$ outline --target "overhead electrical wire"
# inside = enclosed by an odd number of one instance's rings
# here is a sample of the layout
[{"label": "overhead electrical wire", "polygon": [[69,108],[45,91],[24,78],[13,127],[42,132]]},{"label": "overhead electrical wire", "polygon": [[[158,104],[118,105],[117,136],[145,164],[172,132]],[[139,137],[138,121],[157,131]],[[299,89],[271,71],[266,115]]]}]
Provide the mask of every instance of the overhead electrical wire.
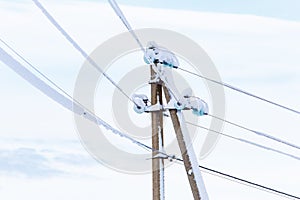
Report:
[{"label": "overhead electrical wire", "polygon": [[260,100],[276,106],[286,110],[290,111],[299,115],[300,115],[300,111],[297,110],[289,107],[282,104],[277,103],[273,101],[267,99],[254,94],[231,85],[223,82],[212,79],[196,73],[190,71],[180,67],[176,68],[180,70],[181,70],[187,73],[197,76],[201,78],[209,81],[220,85],[236,91],[242,93],[246,95]]},{"label": "overhead electrical wire", "polygon": [[[110,4],[125,26],[135,39],[143,52],[145,52],[145,50],[143,46],[129,23],[121,10],[115,0],[108,0]],[[243,129],[252,132],[256,134],[281,143],[297,149],[300,150],[300,147],[296,145],[278,138],[272,136],[258,131],[253,130],[229,121],[224,119],[219,118],[216,116],[209,114],[208,115],[214,118],[216,118],[225,122]],[[297,113],[297,112],[296,110],[291,109],[284,106],[265,99],[252,94],[225,83],[220,82],[206,77],[189,71],[185,69],[178,67],[178,69],[179,69],[186,72],[200,77],[212,82],[223,85],[224,86],[241,92],[260,99],[289,110]],[[172,94],[174,96],[175,96],[173,91],[169,88],[168,88]],[[298,112],[298,114],[300,114],[300,112]]]},{"label": "overhead electrical wire", "polygon": [[[212,175],[219,176],[217,177],[223,178],[228,180],[233,181],[240,184],[250,187],[276,195],[286,198],[291,199],[300,199],[300,197],[295,195],[294,195],[284,192],[278,190],[267,186],[250,181],[245,179],[230,175],[231,174],[221,172],[217,170],[215,170],[199,165],[199,167],[202,171],[207,172]],[[179,158],[172,158],[180,162],[179,164],[183,165],[183,159]]]},{"label": "overhead electrical wire", "polygon": [[[104,76],[130,100],[135,104],[136,104],[116,83],[104,72],[97,65],[80,47],[67,33],[54,19],[47,11],[39,2],[38,0],[33,0],[33,2],[38,6],[36,7],[40,8],[45,15],[58,30],[65,36],[68,41],[72,43],[72,44],[89,62],[101,72]],[[245,91],[242,90],[238,92],[240,92],[244,93],[267,102],[272,104],[297,113],[298,114],[300,114],[300,112],[289,108],[284,106],[265,99],[249,93]],[[127,29],[129,28],[131,33],[136,36],[132,29],[130,25],[126,27],[126,25],[130,24],[126,21],[128,23],[124,23],[122,19],[121,15],[119,15],[120,18],[123,22]],[[139,41],[137,37],[135,37],[136,40],[143,51],[145,51],[145,50]],[[225,87],[228,87],[232,89],[235,88],[236,91],[240,90],[234,87],[223,83]],[[198,74],[193,73],[181,68],[180,69],[188,73],[190,73],[196,75]],[[299,197],[296,197],[289,194],[285,196],[289,196],[295,198],[300,199]],[[215,81],[211,79],[211,81],[213,81],[214,82]],[[148,147],[146,148],[150,148],[152,147]],[[172,157],[174,156],[169,156]]]},{"label": "overhead electrical wire", "polygon": [[114,10],[115,12],[119,17],[127,29],[131,34],[138,44],[141,50],[145,53],[146,51],[142,44],[137,36],[129,23],[125,17],[123,13],[116,2],[113,0],[108,0],[109,2],[109,3]]},{"label": "overhead electrical wire", "polygon": [[[138,141],[126,134],[119,131],[115,129],[106,122],[97,116],[91,111],[87,108],[74,99],[73,98],[69,99],[70,95],[65,96],[54,89],[30,71],[15,59],[3,49],[0,46],[0,60],[9,67],[20,76],[46,95],[58,103],[65,108],[101,126],[109,130],[115,134],[125,138],[145,149],[151,150],[150,147]],[[63,89],[54,84],[58,88],[63,91]],[[47,80],[51,80],[48,77]],[[63,93],[67,94],[65,91]],[[54,83],[53,81],[50,82]]]},{"label": "overhead electrical wire", "polygon": [[[229,174],[207,168],[208,167],[199,166],[201,169],[206,170],[210,172],[215,173],[222,176],[226,178],[228,178],[241,183],[241,184],[245,184],[251,187],[253,187],[257,189],[273,193],[277,195],[279,195],[286,198],[295,199],[300,199],[300,197],[298,196],[292,195],[288,193],[280,191],[276,189],[269,187],[268,187],[264,185],[255,183],[256,182],[249,181],[245,179],[239,178],[235,176],[229,175]],[[182,160],[181,158],[180,160]]]},{"label": "overhead electrical wire", "polygon": [[[120,19],[132,36],[136,41],[140,48],[144,53],[145,55],[146,51],[146,50],[137,36],[135,32],[132,28],[125,16],[118,5],[115,0],[108,0],[109,3],[115,12],[116,14]],[[171,95],[172,95],[177,102],[179,102],[179,100],[177,96],[176,97],[176,93],[170,86],[169,88],[169,83],[165,81],[163,81]],[[154,64],[148,57],[143,57],[149,61],[147,62]],[[160,74],[159,70],[155,72],[158,73],[160,76]]]},{"label": "overhead electrical wire", "polygon": [[[0,37],[0,41],[9,49],[14,53],[29,66],[41,76],[45,79],[71,100],[77,103],[72,105],[74,106],[77,104],[81,107],[83,111],[82,114],[85,115],[86,115],[86,111],[87,112],[93,116],[96,119],[101,122],[102,121],[106,128],[110,129],[110,130],[115,133],[119,132],[118,135],[122,136],[123,137],[129,138],[128,135],[124,134],[121,134],[118,130],[116,130],[108,128],[110,126],[106,126],[109,125],[101,119],[96,115],[89,109],[74,98],[69,94],[61,87],[58,85],[44,74],[36,67],[33,65],[19,53],[3,40]],[[12,61],[17,62],[16,60],[12,59],[13,58],[2,49],[0,49],[0,52],[8,58]],[[144,148],[149,150],[150,147],[146,146],[145,145],[140,143],[140,146],[144,147]],[[138,141],[132,138],[130,138],[131,141],[135,143],[139,143]]]},{"label": "overhead electrical wire", "polygon": [[[110,125],[101,119],[83,105],[79,103],[53,81],[45,75],[18,53],[6,43],[1,39],[3,43],[31,67],[52,84],[60,91],[67,95],[67,97],[63,96],[40,79],[33,74],[4,50],[0,46],[0,60],[27,81],[46,95],[67,109],[88,119],[99,125],[103,126],[109,130],[113,133],[122,137],[147,150],[151,150],[153,152],[157,152],[162,154],[173,160],[174,159],[182,163],[184,161],[182,159],[177,157],[155,149],[132,138],[126,134],[119,131],[115,129]],[[219,176],[236,181],[241,184],[245,184],[252,187],[269,192],[288,198],[300,199],[300,197],[284,192],[240,178],[215,170],[199,165],[199,167],[203,170],[209,171],[212,175]],[[77,106],[78,106],[82,109],[79,112]],[[70,98],[68,102],[66,98]],[[91,116],[87,116],[89,112]],[[88,111],[88,113],[85,112]]]},{"label": "overhead electrical wire", "polygon": [[[178,69],[190,74],[197,76],[201,78],[220,85],[236,91],[244,94],[251,97],[255,98],[273,105],[300,115],[300,111],[297,110],[284,105],[267,99],[254,94],[242,89],[236,87],[226,83],[212,79],[196,73],[190,71],[186,69],[179,67],[175,69]],[[108,0],[110,4],[123,23],[127,29],[132,35],[135,39],[143,52],[145,52],[145,49],[136,35],[134,31],[130,25],[126,18],[120,9],[115,1],[116,0]]]},{"label": "overhead electrical wire", "polygon": [[75,49],[79,51],[82,56],[94,67],[109,81],[125,96],[133,103],[137,106],[138,106],[124,91],[108,74],[104,72],[92,58],[85,52],[71,36],[66,32],[50,14],[42,5],[38,0],[33,0],[33,1],[35,4],[42,12],[47,18],[59,31],[74,47]]},{"label": "overhead electrical wire", "polygon": [[[216,176],[220,178],[225,179],[229,181],[231,181],[239,184],[242,185],[249,187],[254,188],[258,190],[259,190],[280,196],[284,198],[291,199],[296,199],[293,197],[288,197],[282,194],[279,194],[275,192],[273,192],[269,190],[264,189],[263,190],[264,186],[261,187],[255,186],[255,182],[254,185],[247,184],[248,181],[245,180],[245,182],[239,181],[237,180],[239,179],[234,179],[229,177],[231,176],[223,176],[219,174],[214,174],[213,172],[205,170],[206,169],[199,169],[204,173],[205,173]],[[180,164],[182,164],[181,162]]]},{"label": "overhead electrical wire", "polygon": [[39,74],[54,86],[60,91],[64,94],[70,98],[72,98],[76,103],[80,104],[79,102],[74,99],[66,92],[60,87],[50,79],[42,73],[39,69],[34,66],[26,59],[20,54],[16,51],[8,44],[3,40],[0,37],[0,41],[9,49],[14,53],[29,66],[35,71]]},{"label": "overhead electrical wire", "polygon": [[253,133],[259,136],[264,137],[266,138],[277,142],[291,147],[296,149],[300,150],[300,147],[297,145],[293,144],[289,142],[265,133],[251,129],[241,125],[227,120],[211,114],[206,114],[209,116],[213,118],[215,118],[231,125],[239,128]]},{"label": "overhead electrical wire", "polygon": [[[288,107],[274,102],[258,96],[232,86],[228,84],[216,81],[203,76],[201,77],[212,82],[217,83],[229,88],[253,97],[261,100],[274,105],[282,108],[300,115],[300,112],[294,109],[292,109]],[[137,37],[124,15],[115,1],[116,0],[108,0],[110,4],[113,8],[128,30],[133,36],[136,40],[142,51],[145,52],[145,50],[143,46]],[[298,146],[289,143],[265,134],[258,132],[254,131],[254,133],[277,141],[293,147],[298,148]],[[189,71],[182,68],[177,68],[188,73],[193,74],[199,76],[199,75]],[[253,143],[249,141],[249,145],[250,144],[262,147],[262,146],[255,143]],[[287,195],[290,197],[299,199],[298,198],[300,197],[291,196]],[[256,184],[257,188],[258,187],[262,186]],[[281,194],[285,195],[287,194],[283,193]],[[276,191],[277,190],[273,191],[276,192]]]},{"label": "overhead electrical wire", "polygon": [[255,142],[250,141],[242,138],[232,136],[215,130],[207,128],[203,126],[186,121],[187,124],[203,129],[219,134],[237,141],[245,143],[251,145],[256,146],[256,147],[271,151],[282,155],[290,157],[299,161],[300,159],[300,157],[296,156],[292,154],[281,151],[274,148],[268,147],[264,145],[259,144]]},{"label": "overhead electrical wire", "polygon": [[[79,45],[58,23],[54,18],[38,0],[32,0],[35,4],[42,12],[46,17],[57,29],[74,47],[77,51],[78,50],[83,57],[88,60],[89,63],[94,67],[115,86],[118,90],[134,104],[138,107],[140,106],[130,98],[125,92],[117,83],[113,81],[113,79],[106,74],[97,64]],[[145,50],[142,45],[140,41],[128,22],[120,9],[117,5],[115,1],[111,1],[110,3],[113,8],[124,24],[128,30],[132,30],[130,32],[135,39],[139,45],[142,51],[145,52]],[[175,99],[178,101],[178,99],[176,96],[174,91],[169,87],[168,88],[168,89]],[[168,82],[165,82],[166,86],[168,86]]]}]

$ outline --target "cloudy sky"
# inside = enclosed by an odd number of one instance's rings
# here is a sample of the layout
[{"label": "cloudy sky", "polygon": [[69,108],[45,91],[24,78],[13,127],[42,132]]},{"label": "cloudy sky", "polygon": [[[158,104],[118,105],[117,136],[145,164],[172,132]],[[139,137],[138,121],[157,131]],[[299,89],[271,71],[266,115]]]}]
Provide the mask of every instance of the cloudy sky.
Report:
[{"label": "cloudy sky", "polygon": [[[223,81],[296,109],[300,111],[300,78],[299,58],[300,46],[300,25],[299,2],[295,0],[281,1],[249,1],[241,3],[240,1],[188,1],[184,3],[171,1],[150,1],[140,2],[121,0],[120,5],[134,28],[160,28],[172,30],[185,35],[199,44],[207,53],[215,64]],[[44,95],[22,79],[1,62],[0,67],[1,114],[0,139],[0,194],[3,199],[13,200],[22,198],[29,199],[46,199],[61,198],[78,200],[87,199],[151,199],[151,175],[130,175],[117,172],[107,168],[92,158],[82,145],[77,133],[72,114]],[[70,94],[73,93],[75,81],[84,59],[47,20],[31,0],[5,1],[1,0],[0,5],[0,37],[13,47],[33,64]],[[222,137],[221,136],[214,151],[199,162],[205,166],[237,176],[299,196],[300,164],[297,160]],[[123,25],[106,1],[82,1],[78,0],[54,1],[40,1],[48,10],[88,53],[113,36],[126,31]],[[226,119],[268,133],[296,144],[300,144],[299,125],[300,116],[226,89]],[[203,176],[210,199],[283,199],[281,197],[223,179],[203,172]],[[182,165],[173,165],[166,170],[166,199],[193,199]],[[299,156],[299,151],[259,137],[225,124],[224,133],[245,138]],[[125,141],[118,140],[118,144],[131,150],[140,150]],[[203,82],[190,76],[184,76],[192,85],[197,86]],[[97,113],[115,126],[109,113],[101,113],[101,106]],[[111,69],[110,75],[118,81],[120,74]],[[200,150],[201,136],[194,145],[196,150]],[[132,60],[133,67],[142,63],[142,57],[138,61]],[[200,92],[196,95],[201,96],[208,92]],[[199,134],[206,134],[203,130],[199,130]],[[1,48],[8,49],[1,43]]]}]

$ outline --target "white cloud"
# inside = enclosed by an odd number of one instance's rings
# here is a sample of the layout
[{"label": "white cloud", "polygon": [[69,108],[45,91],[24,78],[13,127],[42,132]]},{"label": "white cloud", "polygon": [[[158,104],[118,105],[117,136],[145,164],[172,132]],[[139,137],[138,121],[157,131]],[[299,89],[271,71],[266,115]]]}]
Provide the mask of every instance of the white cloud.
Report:
[{"label": "white cloud", "polygon": [[[69,177],[78,177],[78,172],[82,171],[82,169],[91,169],[96,167],[100,164],[94,160],[86,151],[84,151],[79,141],[65,140],[59,140],[55,139],[49,140],[36,139],[38,140],[31,139],[5,138],[1,137],[0,162],[0,176],[9,176],[17,178],[31,178],[46,179],[50,177],[58,177],[62,176]],[[97,177],[87,171],[85,172],[81,172],[81,176],[97,178]]]}]

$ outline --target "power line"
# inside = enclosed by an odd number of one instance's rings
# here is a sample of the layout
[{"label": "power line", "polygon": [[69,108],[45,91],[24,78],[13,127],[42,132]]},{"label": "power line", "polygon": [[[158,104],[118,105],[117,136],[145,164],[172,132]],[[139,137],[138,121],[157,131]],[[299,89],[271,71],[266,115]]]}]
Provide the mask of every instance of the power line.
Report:
[{"label": "power line", "polygon": [[[75,99],[71,98],[67,103],[65,99],[56,100],[58,98],[53,98],[53,94],[56,95],[60,94],[56,90],[52,88],[29,71],[21,64],[17,61],[0,47],[0,59],[13,70],[30,83],[49,97],[64,107],[77,114],[83,115],[84,116],[95,123],[100,125],[111,131],[111,132],[124,138],[145,149],[150,150],[154,152],[158,152],[166,156],[171,159],[174,159],[178,161],[183,162],[182,158],[177,158],[176,156],[167,154],[154,149],[147,145],[132,138],[126,134],[119,131],[115,129],[110,125],[101,119],[92,112],[90,113],[95,120],[87,116],[86,111],[90,111],[81,104],[79,105],[83,111],[76,113],[73,107],[76,104]],[[283,195],[287,198],[293,197],[292,198],[300,199],[300,197],[295,196],[275,189],[251,182],[228,174],[202,166],[199,166],[200,168],[222,176],[236,180],[265,190],[273,192],[277,195]],[[61,87],[57,87],[57,84],[45,75],[41,75],[51,81],[57,89],[62,90],[67,94]],[[49,91],[50,87],[53,90]],[[46,84],[48,88],[44,85],[42,84]],[[31,63],[30,66],[34,66]],[[32,78],[35,78],[34,82]],[[19,53],[15,55],[20,55]],[[66,95],[69,97],[71,95]],[[39,71],[39,73],[43,73]],[[25,59],[29,63],[30,63]]]},{"label": "power line", "polygon": [[[281,104],[275,102],[246,91],[226,83],[209,78],[190,71],[185,69],[178,66],[176,69],[178,69],[190,74],[194,75],[209,81],[220,85],[236,91],[260,100],[276,106],[281,108],[295,113],[300,115],[300,111],[297,110]],[[110,4],[123,23],[127,29],[132,35],[137,42],[143,52],[145,52],[145,50],[143,46],[133,30],[129,23],[126,19],[124,15],[116,3],[115,0],[108,0]]]},{"label": "power line", "polygon": [[123,13],[116,2],[114,1],[116,0],[108,0],[109,2],[109,3],[114,10],[115,12],[121,20],[125,26],[132,35],[134,39],[135,39],[139,46],[141,50],[145,53],[146,51],[139,39],[133,30],[131,26],[125,17]]},{"label": "power line", "polygon": [[[15,50],[8,44],[3,40],[0,37],[0,41],[8,48],[14,53],[22,60],[27,64],[35,71],[49,82],[61,92],[68,97],[68,98],[76,103],[82,107],[85,112],[84,113],[88,112],[90,114],[99,121],[101,122],[102,121],[106,128],[109,128],[109,126],[106,126],[108,124],[101,119],[89,109],[87,108],[77,100],[74,98],[69,94],[61,87],[44,74],[36,67],[32,64],[20,54]],[[117,130],[113,130],[111,129],[112,132],[117,133],[123,137],[129,137],[125,134],[120,134]],[[138,141],[133,139],[134,138],[130,138],[131,141],[135,143],[139,143]],[[149,150],[149,148],[143,144],[140,145],[142,146]]]},{"label": "power line", "polygon": [[226,176],[222,176],[219,174],[214,174],[213,172],[202,169],[201,168],[202,172],[210,174],[210,175],[217,176],[217,177],[225,179],[239,184],[242,185],[253,188],[259,190],[270,193],[271,194],[275,194],[275,195],[290,199],[295,199],[295,198],[284,196],[286,195],[276,193],[269,190],[264,189],[253,185],[248,184],[245,182],[238,181],[237,179],[233,179]]},{"label": "power line", "polygon": [[297,160],[300,160],[300,157],[284,152],[276,149],[259,144],[248,140],[236,137],[220,132],[219,132],[215,130],[210,129],[200,125],[189,122],[186,122],[186,123],[196,127],[210,131],[224,136],[232,139],[235,140],[251,145],[267,150],[287,156],[288,156]]},{"label": "power line", "polygon": [[238,88],[229,84],[219,81],[212,79],[196,73],[190,71],[180,67],[176,68],[180,70],[181,70],[187,73],[197,76],[201,78],[209,81],[220,85],[236,91],[242,93],[246,95],[260,100],[276,106],[286,110],[290,111],[299,115],[300,115],[300,111],[297,110],[275,102],[259,96],[241,89]]},{"label": "power line", "polygon": [[[80,51],[81,53],[92,65],[97,67],[97,70],[99,68],[93,60],[81,49],[78,45],[58,24],[54,19],[42,6],[37,0],[33,0],[35,3],[42,11],[47,17],[59,30],[73,45],[76,49]],[[295,110],[289,108],[273,102],[260,97],[256,96],[245,91],[240,90],[237,88],[234,89],[240,92],[242,92],[250,96],[263,100],[267,102],[281,107],[291,111],[295,112]],[[135,104],[135,103],[116,83],[101,70],[100,72],[112,83],[129,99]],[[232,89],[234,88],[233,86],[229,87],[230,86],[224,83],[223,84],[223,85]],[[296,113],[300,114],[300,112],[296,111]],[[143,48],[141,44],[140,46]],[[132,30],[130,26],[129,27]],[[128,29],[128,26],[126,26],[127,27]]]},{"label": "power line", "polygon": [[[230,85],[229,84],[214,80],[187,70],[179,67],[175,69],[179,69],[183,71],[202,78],[215,83],[243,93],[250,96],[254,97],[272,104],[288,110],[294,112],[298,114],[300,114],[300,112],[295,110],[279,104],[266,99],[250,93],[246,91],[242,90]],[[110,4],[125,26],[135,39],[143,52],[145,52],[145,50],[143,46],[133,30],[126,18],[119,7],[115,1],[116,0],[108,0]],[[233,125],[256,134],[281,143],[297,149],[300,149],[300,147],[296,145],[291,143],[272,136],[261,132],[255,131],[253,130],[242,126],[217,117],[209,114],[209,116],[216,118],[225,122]],[[169,86],[168,88],[169,90],[175,98],[177,102],[178,101],[174,92]]]},{"label": "power line", "polygon": [[[145,53],[146,53],[146,51],[141,42],[134,31],[123,13],[119,7],[115,0],[108,0],[109,2],[109,3],[115,12],[116,14],[120,19],[127,29],[131,34],[134,39],[135,39],[141,50]],[[177,98],[176,94],[170,86],[169,88],[169,84],[166,80],[162,80],[163,82],[167,87],[169,91],[177,102],[178,102],[178,98]],[[159,70],[157,70],[156,72],[160,77],[161,75],[161,74]],[[147,62],[152,63],[152,62],[148,57],[144,57],[149,61]],[[156,65],[152,66],[155,67],[155,66]]]},{"label": "power line", "polygon": [[[226,83],[209,78],[190,71],[185,69],[178,66],[176,69],[178,69],[190,74],[194,75],[209,81],[223,86],[236,91],[260,100],[276,106],[295,113],[300,115],[300,111],[297,110],[275,102],[246,91]],[[132,35],[137,42],[143,52],[145,52],[145,50],[143,46],[133,30],[129,23],[126,19],[124,15],[116,3],[115,0],[108,0],[110,4],[123,23],[127,29]]]},{"label": "power line", "polygon": [[[199,165],[199,169],[200,167],[204,173],[205,172],[211,175],[231,181],[236,182],[236,183],[250,187],[266,192],[279,196],[289,199],[300,199],[300,197],[298,196],[292,195],[288,193],[280,191],[276,189],[260,184],[241,178],[222,172],[215,170]],[[174,159],[180,162],[175,162],[178,164],[182,165],[184,164],[180,161],[183,159],[173,158]]]},{"label": "power line", "polygon": [[[144,144],[134,139],[128,135],[117,130],[113,128],[113,127],[96,115],[91,111],[73,98],[69,95],[65,96],[55,90],[46,83],[40,79],[25,67],[16,60],[4,50],[0,46],[0,59],[8,66],[19,75],[30,83],[39,90],[65,108],[76,114],[77,114],[97,124],[102,126],[108,130],[109,130],[115,134],[125,138],[145,149],[151,150],[151,148]],[[54,83],[55,87],[60,88],[64,94],[68,94],[64,90],[52,81],[47,77],[47,78],[50,82]],[[44,74],[43,77],[46,77]]]},{"label": "power line", "polygon": [[211,114],[208,114],[208,116],[215,118],[224,122],[232,125],[236,127],[240,128],[249,132],[251,132],[259,136],[264,137],[266,138],[277,142],[291,147],[300,150],[300,147],[296,145],[286,141],[279,138],[277,138],[269,134],[263,133],[246,127],[241,125],[227,120]]},{"label": "power line", "polygon": [[109,77],[109,75],[105,73],[91,57],[85,52],[71,36],[61,27],[58,23],[50,14],[42,5],[38,0],[33,0],[33,1],[35,4],[42,12],[47,18],[59,31],[74,47],[75,49],[79,51],[82,56],[94,67],[108,80],[125,96],[133,103],[137,106],[138,106],[123,90],[113,79]]},{"label": "power line", "polygon": [[[89,63],[93,66],[117,88],[122,94],[126,97],[134,104],[138,107],[140,106],[130,98],[121,87],[108,76],[97,64],[75,41],[58,23],[54,18],[38,0],[32,0],[35,4],[42,12],[47,18],[58,30],[74,47],[77,51],[78,50],[83,57],[88,60]],[[117,5],[115,1],[109,3],[111,4],[111,5],[126,27],[128,29],[139,45],[142,51],[145,52],[145,50],[142,45],[140,41],[133,30],[132,29],[129,23],[124,16],[120,9]],[[169,90],[172,94],[174,98],[178,101],[178,99],[176,96],[174,91],[169,87],[168,88]],[[165,85],[169,86],[168,82],[164,81]],[[156,73],[160,74],[160,71]]]},{"label": "power line", "polygon": [[[295,195],[278,190],[267,186],[250,181],[249,181],[245,179],[234,176],[223,172],[199,165],[199,169],[200,168],[214,174],[211,174],[220,177],[221,177],[232,180],[240,184],[243,184],[249,187],[252,187],[262,191],[264,191],[272,193],[275,195],[277,195],[281,196],[285,198],[294,199],[300,199],[300,197]],[[180,158],[179,158],[172,156],[167,155],[170,159],[174,159],[181,162],[180,164],[182,164],[183,160]]]},{"label": "power line", "polygon": [[258,189],[261,190],[270,192],[280,196],[289,198],[294,199],[300,199],[300,197],[298,196],[292,195],[288,193],[280,191],[276,189],[259,184],[255,183],[256,182],[249,181],[245,179],[240,178],[215,170],[213,170],[209,168],[203,166],[199,166],[200,168],[208,171],[211,172],[215,173],[224,177],[232,179],[239,182],[244,183],[248,185],[252,185],[249,187],[253,187]]},{"label": "power line", "polygon": [[60,91],[67,96],[72,99],[77,103],[81,105],[80,102],[77,101],[66,92],[60,87],[45,75],[37,68],[31,64],[31,63],[15,50],[7,43],[3,40],[0,37],[0,41],[9,49],[14,53],[22,60],[28,65],[35,71],[48,81]]}]

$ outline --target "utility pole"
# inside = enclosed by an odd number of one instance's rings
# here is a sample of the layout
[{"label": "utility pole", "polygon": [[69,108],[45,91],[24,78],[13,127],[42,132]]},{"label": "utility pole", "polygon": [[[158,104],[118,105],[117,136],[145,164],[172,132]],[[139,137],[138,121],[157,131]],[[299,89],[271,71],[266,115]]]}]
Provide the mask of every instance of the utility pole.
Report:
[{"label": "utility pole", "polygon": [[[153,69],[154,66],[157,70],[160,67],[158,63],[166,64],[170,67],[174,68],[178,67],[178,61],[174,54],[165,50],[161,51],[165,55],[161,56],[159,47],[153,43],[150,44],[151,48],[150,54],[147,56],[147,49],[145,49],[123,14],[115,0],[108,0],[111,6],[139,45],[141,49],[145,54],[148,64],[152,63],[151,65],[151,78],[155,77],[156,81],[150,81],[151,85],[151,103],[153,107],[158,105],[159,109],[155,109],[151,111],[152,123],[152,148],[155,150],[152,153],[152,164],[153,200],[164,200],[164,163],[163,158],[158,154],[163,151],[163,119],[162,96],[162,84],[166,83],[159,79],[156,73]],[[182,156],[185,168],[195,200],[208,200],[208,196],[206,192],[204,184],[194,151],[190,140],[186,125],[185,126],[181,111],[174,108],[169,110]],[[142,105],[135,102],[136,106],[136,112],[140,113],[144,112],[147,105]],[[167,87],[163,85],[165,95],[167,102],[170,102],[171,96]]]},{"label": "utility pole", "polygon": [[[163,148],[163,111],[164,109],[162,105],[163,103],[162,94],[164,91],[166,102],[170,102],[172,98],[169,89],[165,85],[153,68],[154,66],[158,74],[162,67],[159,63],[155,63],[150,65],[151,75],[151,103],[153,108],[151,112],[152,122],[152,147],[154,150],[152,154],[152,171],[153,193],[153,200],[164,200],[164,157],[159,153],[164,151]],[[194,200],[208,200],[208,197],[201,174],[200,170],[197,163],[197,159],[195,154],[193,148],[186,126],[183,119],[182,111],[172,108],[174,109],[169,109],[169,111],[179,146],[184,164],[186,173],[187,174],[191,189],[193,194]]]},{"label": "utility pole", "polygon": [[[160,152],[163,151],[163,113],[162,109],[159,109],[156,111],[151,112],[152,122],[152,148],[159,151],[159,152],[158,152],[154,151],[152,153],[152,174],[153,194],[153,200],[164,200],[164,160],[160,157],[159,153]],[[151,86],[151,101],[152,105],[157,105],[161,107],[162,103],[162,87],[161,83],[157,82],[150,82]],[[150,64],[151,76],[151,81],[155,76],[156,78],[156,74],[153,69],[151,65]]]},{"label": "utility pole", "polygon": [[[137,113],[151,112],[152,122],[152,173],[153,195],[153,200],[164,200],[164,159],[170,157],[165,155],[163,145],[163,113],[165,110],[169,110],[171,117],[184,164],[185,168],[193,195],[194,200],[208,200],[208,197],[197,160],[184,118],[182,111],[186,109],[192,110],[195,114],[200,116],[208,112],[208,106],[204,101],[196,97],[185,95],[178,97],[175,91],[175,86],[169,73],[165,70],[166,65],[169,67],[176,68],[176,63],[174,55],[166,50],[160,51],[154,42],[150,42],[146,51],[145,56],[149,61],[151,73],[151,77],[149,82],[151,85],[151,106],[146,105],[148,100],[147,95],[137,94],[132,97],[135,104],[134,109]],[[163,106],[163,92],[164,92],[167,104]],[[171,60],[174,63],[167,63]]]}]

